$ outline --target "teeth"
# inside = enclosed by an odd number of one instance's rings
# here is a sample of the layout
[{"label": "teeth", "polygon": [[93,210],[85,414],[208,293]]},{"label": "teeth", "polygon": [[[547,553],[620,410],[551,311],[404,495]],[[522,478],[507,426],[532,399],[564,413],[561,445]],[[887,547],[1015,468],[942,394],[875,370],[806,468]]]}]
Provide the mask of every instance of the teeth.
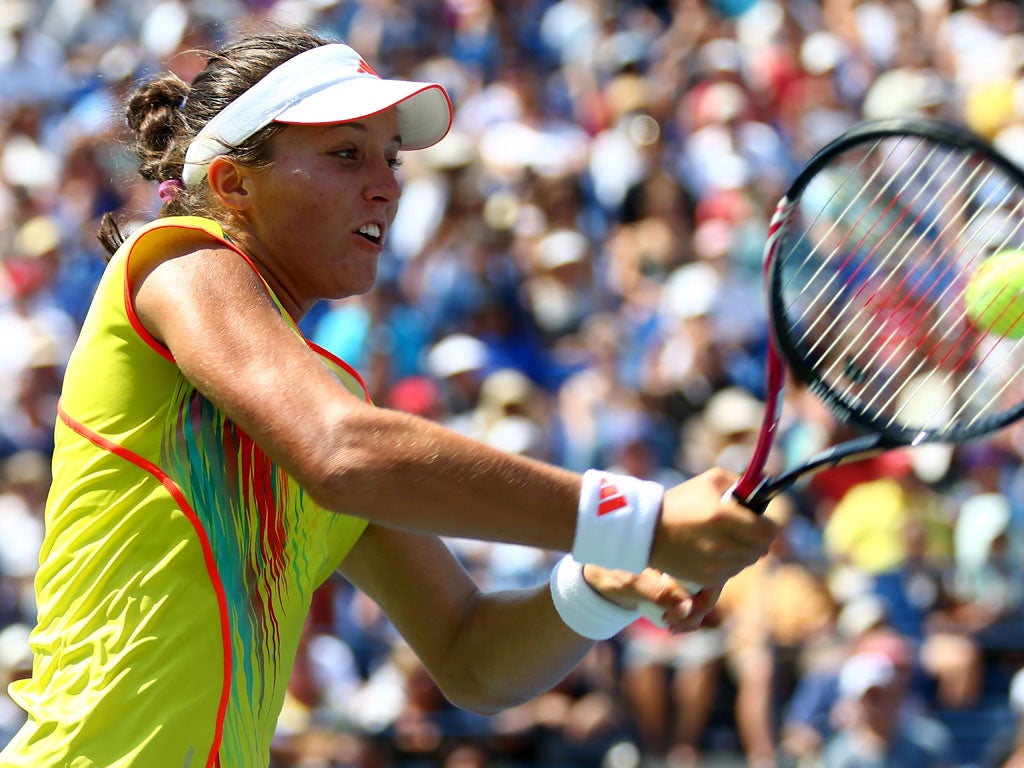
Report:
[{"label": "teeth", "polygon": [[372,222],[368,224],[365,224],[358,230],[360,234],[363,234],[373,238],[379,238],[381,234],[380,227]]}]

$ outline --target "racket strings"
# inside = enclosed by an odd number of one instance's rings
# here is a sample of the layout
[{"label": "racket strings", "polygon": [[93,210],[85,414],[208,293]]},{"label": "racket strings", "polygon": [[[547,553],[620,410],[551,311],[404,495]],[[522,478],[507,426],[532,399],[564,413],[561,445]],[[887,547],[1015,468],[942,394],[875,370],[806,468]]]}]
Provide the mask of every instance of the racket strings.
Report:
[{"label": "racket strings", "polygon": [[[867,295],[862,308],[867,309],[882,293],[897,294],[905,293],[909,296],[913,294],[902,290],[907,279],[914,273],[905,269],[907,260],[914,251],[914,247],[903,249],[904,257],[895,264],[890,264],[890,259],[900,248],[915,226],[924,216],[927,211],[921,211],[916,216],[911,226],[905,227],[896,240],[880,259],[875,258],[886,237],[879,238],[855,271],[850,280],[855,279],[857,274],[865,266],[874,261],[875,265],[853,297],[846,301],[843,310],[835,314],[829,326],[819,338],[827,338],[834,327],[841,323],[849,323],[845,309],[854,308],[868,286],[875,285],[875,290]],[[877,326],[861,324],[853,337],[847,340],[846,349],[853,348],[859,341],[866,348],[878,339],[883,330]],[[832,365],[823,371],[823,376],[828,377],[835,374],[835,368],[845,355],[836,353],[836,348],[841,339],[837,338],[833,344],[819,352],[818,367],[822,366],[824,360],[833,359]],[[878,285],[878,276],[884,270],[888,273],[903,269],[904,276],[894,289]],[[875,352],[864,366],[869,369],[876,365],[878,356],[888,348],[874,343]],[[890,222],[886,235],[894,231],[904,217],[910,212],[910,208],[904,208],[896,219]],[[914,180],[911,176],[886,207],[886,213],[895,207],[895,201]],[[821,332],[813,320],[799,341],[805,342],[812,333]],[[861,239],[862,243],[885,216],[878,216],[872,223],[867,233]],[[914,287],[920,285],[929,275],[920,274]],[[808,354],[813,354],[818,346],[818,342],[813,342],[808,350]],[[910,308],[900,325],[904,324],[915,308]],[[923,262],[927,257],[927,252],[919,254],[918,262]],[[904,307],[897,305],[889,309],[893,311],[902,311]],[[918,235],[915,246],[923,240],[924,232]],[[887,358],[891,358],[898,350],[889,349]],[[830,288],[831,282],[819,291],[819,295]],[[875,197],[875,201],[885,192],[884,188]],[[866,340],[862,338],[866,332],[870,334]],[[837,299],[841,294],[837,292],[833,300]],[[856,228],[856,223],[851,226],[851,231]],[[918,299],[918,305],[924,299]],[[850,395],[847,390],[843,395]],[[886,359],[885,364],[890,362]]]},{"label": "racket strings", "polygon": [[963,296],[969,278],[989,254],[1024,245],[1022,234],[1024,195],[1002,169],[976,153],[949,147],[921,136],[901,140],[885,139],[846,153],[838,170],[828,169],[814,180],[833,186],[824,197],[810,187],[784,225],[792,235],[773,257],[781,263],[779,283],[788,336],[816,377],[845,407],[859,410],[886,428],[950,431],[978,429],[1020,403],[1024,358],[1019,341],[978,328],[969,321]]},{"label": "racket strings", "polygon": [[[871,210],[872,205],[886,195],[889,185],[894,181],[895,175],[889,178],[852,222],[843,225],[858,204],[863,193],[867,193],[882,170],[883,164],[879,162],[869,177],[861,181],[858,174],[870,157],[870,153],[865,153],[840,182],[835,185],[825,204],[819,210],[811,224],[802,230],[801,237],[790,251],[796,253],[810,240],[810,234],[828,214],[829,205],[839,198],[850,182],[857,183],[857,190],[838,214],[830,218],[827,230],[817,237],[817,242],[809,251],[801,267],[813,261],[818,261],[818,268],[805,282],[812,283],[825,271],[831,272],[813,300],[809,301],[803,314],[796,318],[797,322],[803,321],[812,310],[819,316],[826,316],[831,306],[841,298],[841,292],[832,290],[834,280],[839,279],[840,271],[847,265],[870,232],[866,233],[856,247],[848,251],[848,255],[838,267],[834,262],[836,255],[845,248],[847,241]],[[838,242],[824,258],[820,258],[818,243],[827,241],[841,226],[846,230],[845,234],[840,234]],[[813,322],[799,341],[803,342],[815,330]],[[820,306],[817,300],[830,294],[833,298],[824,306]],[[789,285],[784,290],[793,287]]]},{"label": "racket strings", "polygon": [[[906,310],[903,321],[916,317],[916,323],[908,328],[900,327],[896,329],[902,334],[882,365],[893,372],[865,407],[891,415],[887,427],[897,423],[904,410],[917,391],[907,393],[895,385],[898,377],[912,382],[929,361],[945,347],[945,352],[935,364],[940,370],[957,349],[957,344],[970,334],[969,325],[957,323],[967,318],[950,295],[959,288],[962,281],[949,280],[930,305],[924,306],[928,296],[917,291],[927,278],[933,278],[937,282],[945,278],[958,264],[960,258],[975,238],[976,234],[967,241],[959,243],[960,250],[954,259],[949,257],[949,251],[957,242],[951,239],[937,258],[933,258],[915,284],[906,288],[906,274],[893,291],[902,297],[896,309]],[[933,340],[930,348],[921,350],[919,355],[909,355],[908,342],[916,333]],[[944,382],[948,382],[967,360],[982,338],[974,333],[977,338],[974,344],[946,374]],[[972,201],[968,197],[940,231],[940,237],[953,226],[953,221],[964,214]],[[918,266],[928,261],[937,239],[919,256]],[[956,389],[950,393],[950,398],[957,396],[968,382],[968,377],[962,377]],[[971,256],[962,265],[961,274],[973,264],[977,257]],[[868,366],[873,367],[883,347],[876,345],[877,349],[874,357],[868,361]],[[891,410],[900,395],[905,403],[895,411]],[[966,227],[983,212],[979,208],[968,220]],[[886,392],[890,393],[889,399],[880,405],[877,401]],[[900,362],[893,368],[892,359],[898,355],[903,355]],[[876,341],[882,330],[876,327],[872,341]],[[905,370],[916,358],[917,364],[912,371]],[[931,274],[933,266],[941,266],[939,274]],[[929,327],[921,328],[930,316],[933,320]],[[945,215],[949,200],[940,213]],[[912,300],[915,304],[907,308],[906,303]],[[896,267],[904,266],[905,258]],[[923,311],[934,307],[935,311]]]},{"label": "racket strings", "polygon": [[[973,331],[962,301],[948,300],[947,296],[954,287],[954,283],[950,283],[935,300],[934,306],[938,313],[934,322],[927,332],[933,332],[945,323],[946,329],[929,349],[919,355],[916,367],[907,374],[902,363],[895,372],[909,381],[914,381],[934,353],[943,345],[949,349],[936,364],[939,372],[945,367],[946,373],[938,381],[943,391],[951,387],[944,407],[958,400],[961,404],[958,410],[948,416],[948,420],[954,421],[967,417],[968,406],[977,406],[967,426],[971,426],[984,416],[1001,399],[982,396],[991,389],[986,386],[998,371],[989,367],[987,375],[981,376],[972,375],[984,370],[986,361],[996,347],[989,344],[988,350],[975,359],[975,354],[987,337]],[[899,388],[887,386],[895,384],[895,374],[886,384],[889,391],[893,393],[880,410],[886,412],[900,394],[906,395],[903,407],[893,413],[889,425],[897,423],[908,403],[921,393],[924,382],[907,394]],[[1020,230],[1022,199],[1011,209],[1019,224],[994,248],[997,252],[1010,244],[1012,236]],[[1005,376],[1005,382],[996,393],[1005,392],[1022,369],[1018,368],[1013,377]],[[964,264],[963,273],[968,271],[976,261],[976,256],[971,256]],[[962,252],[976,240],[976,231],[963,245]],[[960,349],[960,358],[950,366],[944,365]],[[956,262],[947,260],[943,272],[948,272]],[[982,208],[968,220],[968,229]],[[959,346],[964,341],[969,342],[966,350]],[[988,220],[992,218],[993,210],[988,210]],[[907,356],[903,361],[911,361],[915,357]],[[969,200],[961,206],[961,213],[968,204]],[[1005,203],[1010,195],[1006,195],[1000,203]],[[954,323],[943,322],[952,317]],[[957,336],[949,345],[951,335]]]},{"label": "racket strings", "polygon": [[[868,253],[850,279],[855,279],[859,271],[866,265],[874,261],[876,267],[868,274],[866,279],[849,300],[845,303],[845,307],[851,309],[856,307],[856,302],[865,291],[868,286],[874,286],[875,290],[867,296],[867,300],[863,305],[865,309],[882,294],[884,286],[879,286],[877,280],[880,274],[890,273],[906,266],[906,261],[913,249],[907,249],[903,251],[906,255],[895,264],[889,264],[890,257],[899,249],[904,239],[908,236],[912,229],[908,227],[881,259],[874,259],[878,249],[877,243]],[[825,329],[826,336],[837,324],[849,321],[844,310],[836,314],[833,319],[830,327]],[[870,331],[872,326],[862,325],[853,338],[848,340],[848,346],[851,347],[860,340],[863,334]],[[804,343],[810,335],[820,331],[813,321],[800,340]],[[890,224],[890,233],[907,213],[909,209],[904,209],[899,218]],[[828,358],[835,350],[830,347],[823,351],[820,356],[822,360]],[[885,293],[894,294],[900,294],[901,284],[892,289],[886,288]],[[869,342],[876,341],[882,330],[876,327],[874,331],[874,336],[865,341]],[[877,347],[875,355],[868,363],[869,367],[876,362],[877,355],[882,352],[882,347]],[[928,274],[923,274],[918,277],[917,285],[923,282]],[[818,345],[815,341],[809,348],[809,353],[813,353]],[[925,260],[927,253],[922,253],[918,259],[919,263]],[[895,310],[902,310],[902,306],[890,307]],[[917,215],[916,221],[920,220],[924,212]],[[830,369],[825,371],[826,376],[834,372]],[[904,282],[911,273],[906,271]],[[923,232],[918,238],[918,243],[923,237]],[[822,290],[828,290],[829,286],[825,286]],[[841,295],[837,292],[836,299]],[[833,346],[838,343],[837,339]]]},{"label": "racket strings", "polygon": [[[922,296],[908,310],[901,325],[910,317],[918,318],[912,327],[896,329],[902,333],[883,364],[893,371],[876,389],[876,396],[866,404],[867,409],[890,414],[885,427],[891,427],[905,419],[909,410],[921,424],[920,397],[927,394],[935,407],[929,418],[924,418],[922,427],[940,427],[969,415],[968,410],[973,407],[973,413],[968,426],[980,420],[999,398],[981,397],[992,388],[987,386],[993,374],[980,378],[974,375],[976,370],[980,371],[986,355],[971,363],[972,369],[964,368],[984,338],[974,332],[975,339],[954,365],[943,366],[958,349],[958,344],[972,334],[967,324],[956,325],[946,322],[955,311],[957,320],[964,320],[963,310],[956,310],[956,302],[947,302],[944,309],[938,312],[930,326],[922,328],[928,317],[928,313],[918,311],[924,301]],[[908,341],[915,336],[934,339],[929,349],[908,349]],[[943,299],[955,286],[950,282],[935,299],[934,307],[941,308]],[[934,354],[944,346],[948,349],[933,369],[928,367]],[[889,393],[888,399],[880,404],[877,400],[885,393]],[[955,412],[949,413],[957,400],[961,404]],[[953,262],[948,262],[941,272],[948,272]],[[898,355],[899,362],[895,367],[890,364]],[[920,376],[924,370],[932,371],[929,376]],[[946,330],[934,335],[945,324]],[[1003,392],[1011,382],[1008,378]],[[908,383],[902,387],[898,380]]]},{"label": "racket strings", "polygon": [[[1005,331],[992,344],[990,337],[975,333],[976,338],[957,364],[957,370],[979,352],[978,360],[971,371],[985,372],[977,377],[975,390],[961,398],[963,404],[957,412],[952,415],[954,419],[967,418],[967,406],[972,403],[983,403],[966,423],[969,429],[974,427],[996,403],[1020,401],[1020,392],[1011,392],[1011,387],[1017,384],[1024,373],[1024,357],[1018,356],[1017,363],[997,361],[992,365],[991,357],[1007,353],[1001,342],[1008,341]],[[1011,233],[1018,234],[1024,221],[1024,200],[1019,200],[1013,209],[1017,222]],[[962,389],[975,380],[970,376],[963,376],[957,389]],[[1024,318],[1024,312],[1014,312],[1013,325]],[[1011,243],[1008,234],[996,252],[1003,250]],[[970,323],[964,311],[961,318],[969,328]],[[980,349],[988,337],[989,341],[985,350]]]},{"label": "racket strings", "polygon": [[[986,337],[972,331],[967,323],[949,324],[949,318],[962,322],[965,318],[961,302],[948,301],[929,327],[921,329],[928,315],[915,312],[922,302],[919,298],[908,316],[918,315],[918,321],[906,331],[890,355],[886,365],[897,355],[901,355],[900,363],[892,368],[893,372],[878,388],[878,394],[866,406],[877,411],[890,414],[886,427],[906,420],[908,410],[920,417],[920,407],[913,408],[927,392],[933,402],[940,396],[931,417],[924,421],[923,426],[940,426],[968,418],[967,429],[971,427],[999,404],[1012,382],[1012,378],[1003,376],[1003,386],[990,386],[998,370],[989,367],[986,374],[984,365],[995,346],[989,345],[987,352],[974,355]],[[916,356],[913,349],[906,349],[908,339],[915,334],[935,339],[929,349],[922,349]],[[928,366],[936,352],[943,346],[947,347],[934,371]],[[954,286],[951,282],[936,299],[935,308],[943,306],[942,301]],[[878,398],[885,392],[889,393],[888,399],[879,405]],[[949,362],[955,353],[959,356],[953,364]],[[936,337],[936,329],[946,328]],[[899,387],[897,379],[908,383]],[[930,376],[919,375],[930,370]],[[949,271],[948,263],[943,272]]]},{"label": "racket strings", "polygon": [[[976,381],[970,376],[955,376],[969,360],[985,337],[971,332],[968,325],[958,329],[955,325],[947,324],[946,329],[931,348],[917,357],[917,362],[912,371],[898,370],[908,382],[918,382],[916,387],[910,388],[890,387],[890,398],[876,408],[874,402],[869,402],[868,407],[883,412],[891,413],[887,427],[907,420],[905,412],[916,397],[927,394],[926,388],[929,384],[939,387],[938,391],[947,392],[946,399],[939,413],[946,413],[958,399],[961,404],[955,412],[945,415],[939,422],[944,423],[954,422],[965,417],[969,406],[979,404],[968,426],[973,426],[998,399],[981,400],[980,396],[987,381]],[[956,351],[961,341],[968,341],[969,345],[956,363],[946,369],[946,373],[933,381],[917,378],[941,345],[949,348],[938,362],[939,372]],[[951,301],[939,315],[932,326],[925,332],[933,332],[949,319],[956,321],[966,319],[965,314]],[[966,391],[972,381],[976,384],[974,390]],[[898,397],[903,403],[893,411]],[[938,299],[943,299],[950,289],[948,287]],[[984,361],[986,355],[981,358],[978,368]],[[1012,381],[1008,378],[1004,390]],[[967,337],[975,336],[973,342]],[[894,384],[891,376],[889,384]],[[908,361],[915,358],[907,356]]]},{"label": "racket strings", "polygon": [[[810,232],[815,231],[826,216],[829,208],[851,182],[857,181],[859,188],[857,194],[848,201],[838,215],[828,218],[826,231],[820,236],[819,241],[823,241],[832,237],[842,222],[848,218],[862,192],[867,192],[883,168],[880,163],[867,178],[860,182],[860,172],[869,159],[869,154],[865,153],[858,163],[849,168],[845,176],[834,188],[809,225],[801,231],[800,237],[790,251],[795,252],[802,250],[810,239]],[[814,282],[822,272],[830,267],[829,258],[819,259],[818,269],[809,277],[808,282]],[[801,267],[812,261],[816,255],[819,246],[813,245]],[[892,178],[875,194],[875,200],[883,195]],[[840,235],[840,242],[844,242],[855,229],[851,226],[846,235]],[[835,276],[831,275],[820,293],[825,292]],[[870,205],[864,208],[861,218],[870,210]]]}]

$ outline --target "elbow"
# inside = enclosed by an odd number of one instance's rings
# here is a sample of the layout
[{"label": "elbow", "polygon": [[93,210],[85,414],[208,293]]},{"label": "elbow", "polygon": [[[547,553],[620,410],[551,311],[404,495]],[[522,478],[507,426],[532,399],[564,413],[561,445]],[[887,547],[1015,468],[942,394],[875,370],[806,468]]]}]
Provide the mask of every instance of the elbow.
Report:
[{"label": "elbow", "polygon": [[524,703],[533,697],[518,697],[504,696],[495,691],[457,689],[442,687],[441,689],[446,698],[452,705],[475,715],[490,717]]},{"label": "elbow", "polygon": [[293,473],[296,480],[317,505],[329,510],[365,517],[366,505],[360,502],[359,457],[337,454],[319,457],[314,456],[306,457]]},{"label": "elbow", "polygon": [[372,417],[349,416],[340,424],[333,424],[314,435],[305,449],[299,451],[292,471],[297,481],[318,505],[330,510],[366,517],[374,505],[374,495],[379,489],[378,483],[381,466],[379,451],[380,441]]},{"label": "elbow", "polygon": [[525,703],[542,693],[542,690],[525,690],[518,685],[516,681],[505,681],[483,678],[461,665],[460,669],[453,670],[448,674],[439,675],[436,682],[441,692],[452,705],[476,715],[485,716],[492,716]]},{"label": "elbow", "polygon": [[364,459],[359,455],[359,451],[355,450],[324,457],[322,461],[310,461],[303,466],[296,479],[317,505],[326,509],[361,517],[368,518],[372,504],[368,499],[371,488],[367,483],[365,471],[361,467]]}]

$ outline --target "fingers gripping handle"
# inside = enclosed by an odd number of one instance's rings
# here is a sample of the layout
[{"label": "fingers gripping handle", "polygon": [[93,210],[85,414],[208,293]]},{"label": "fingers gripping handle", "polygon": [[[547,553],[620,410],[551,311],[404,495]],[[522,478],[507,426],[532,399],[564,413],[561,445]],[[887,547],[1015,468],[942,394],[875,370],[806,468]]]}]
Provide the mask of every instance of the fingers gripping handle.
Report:
[{"label": "fingers gripping handle", "polygon": [[[763,514],[771,497],[765,498],[761,492],[763,488],[763,484],[756,488],[749,498],[745,500],[741,497],[734,495],[738,484],[734,484],[722,497],[723,502],[736,501],[757,514]],[[664,618],[666,609],[652,602],[645,601],[640,604],[639,609],[642,615],[654,625],[664,628],[668,626]],[[703,589],[703,585],[692,581],[678,580],[679,584],[690,596],[694,596]]]},{"label": "fingers gripping handle", "polygon": [[[605,567],[639,573],[648,565],[655,527],[660,514],[665,489],[660,484],[632,477],[589,469],[583,476],[575,539],[572,554],[575,560],[583,563],[588,562]],[[644,602],[639,607],[642,614],[658,626],[667,626],[664,617],[666,609],[651,602]],[[702,590],[702,585],[683,581],[679,583],[689,595],[693,596]],[[732,501],[735,487],[723,494],[723,501]]]},{"label": "fingers gripping handle", "polygon": [[[665,620],[666,609],[652,602],[644,601],[638,607],[641,613],[648,621],[656,626],[663,628],[667,628],[668,624]],[[687,582],[680,582],[681,586],[692,596],[697,594],[701,590],[701,586]]]}]

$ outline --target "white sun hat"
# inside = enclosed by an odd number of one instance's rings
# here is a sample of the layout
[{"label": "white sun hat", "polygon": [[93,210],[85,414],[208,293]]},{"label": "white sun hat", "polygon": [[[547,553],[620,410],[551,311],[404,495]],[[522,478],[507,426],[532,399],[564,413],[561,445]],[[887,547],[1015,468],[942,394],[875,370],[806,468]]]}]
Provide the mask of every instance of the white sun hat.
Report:
[{"label": "white sun hat", "polygon": [[291,124],[335,124],[367,118],[391,108],[396,109],[403,150],[423,149],[440,141],[449,132],[453,117],[451,100],[441,84],[380,78],[359,54],[347,45],[334,43],[307,50],[276,67],[213,117],[187,148],[182,178],[185,186],[192,187],[202,182],[209,164],[215,157],[226,154],[233,148],[273,122]]},{"label": "white sun hat", "polygon": [[856,653],[844,663],[840,672],[838,684],[840,696],[846,699],[858,699],[871,689],[884,687],[894,680],[896,675],[895,668],[890,660],[881,654],[868,652]]}]

